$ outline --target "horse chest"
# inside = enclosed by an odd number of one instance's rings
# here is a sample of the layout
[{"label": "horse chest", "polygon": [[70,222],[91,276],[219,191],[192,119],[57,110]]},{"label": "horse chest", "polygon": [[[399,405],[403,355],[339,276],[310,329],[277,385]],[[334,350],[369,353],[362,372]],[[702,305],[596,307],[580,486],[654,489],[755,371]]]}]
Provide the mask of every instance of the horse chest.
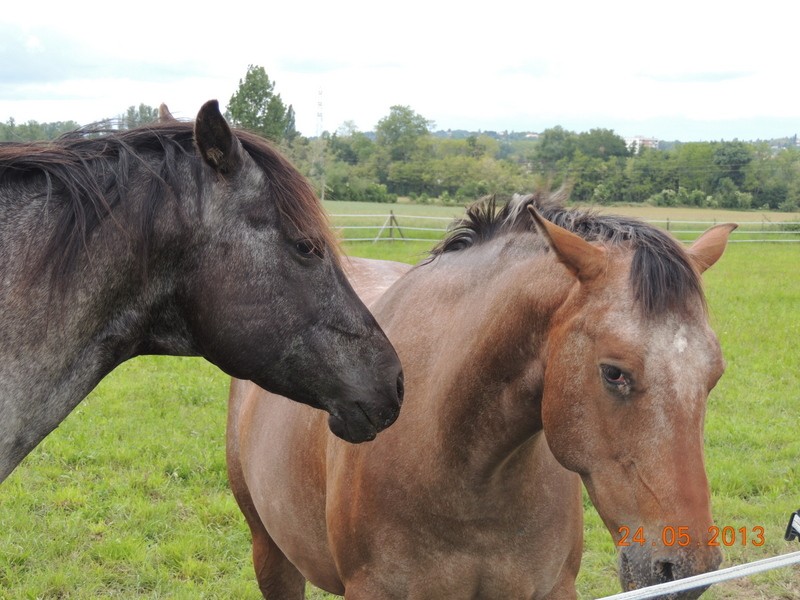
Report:
[{"label": "horse chest", "polygon": [[546,598],[556,588],[561,588],[563,575],[572,570],[565,567],[571,559],[568,552],[554,552],[540,545],[535,555],[520,552],[513,546],[497,546],[482,552],[466,549],[457,552],[437,553],[420,552],[414,562],[389,565],[387,554],[378,557],[380,564],[364,565],[344,582],[347,595],[355,598],[378,597],[387,599],[424,600],[481,600],[532,599]]},{"label": "horse chest", "polygon": [[[336,558],[347,593],[366,590],[370,593],[355,593],[353,597],[474,599],[543,598],[555,587],[563,584],[565,566],[581,554],[582,526],[579,482],[574,474],[561,470],[567,480],[567,494],[554,503],[546,502],[550,493],[564,494],[562,487],[546,486],[540,493],[515,499],[513,493],[501,496],[462,489],[460,493],[440,493],[435,499],[429,490],[419,496],[409,489],[402,502],[370,501],[361,495],[358,508],[359,522],[333,533]],[[400,488],[388,492],[391,497],[401,497]]]}]

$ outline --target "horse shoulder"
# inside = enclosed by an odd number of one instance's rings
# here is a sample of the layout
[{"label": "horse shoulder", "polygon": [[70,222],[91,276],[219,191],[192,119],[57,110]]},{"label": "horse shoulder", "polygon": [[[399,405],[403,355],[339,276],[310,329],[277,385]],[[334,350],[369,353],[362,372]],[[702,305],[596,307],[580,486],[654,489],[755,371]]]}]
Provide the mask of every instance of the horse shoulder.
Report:
[{"label": "horse shoulder", "polygon": [[327,461],[326,451],[329,436],[325,413],[271,393],[251,383],[233,379],[229,401],[228,442],[228,465],[231,488],[251,528],[262,524],[276,544],[285,551],[292,562],[306,578],[324,589],[338,589],[338,574],[327,544],[326,507]]}]

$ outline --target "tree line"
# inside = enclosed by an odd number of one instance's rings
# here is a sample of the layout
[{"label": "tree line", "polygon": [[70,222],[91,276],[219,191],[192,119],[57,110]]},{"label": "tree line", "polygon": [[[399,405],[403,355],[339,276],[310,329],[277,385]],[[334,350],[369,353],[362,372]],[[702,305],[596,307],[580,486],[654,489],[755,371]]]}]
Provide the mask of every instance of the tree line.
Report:
[{"label": "tree line", "polygon": [[573,202],[601,204],[622,203],[648,203],[661,206],[683,206],[800,211],[800,149],[795,144],[777,149],[768,142],[727,141],[672,143],[667,149],[643,148],[633,153],[622,138],[606,128],[577,133],[556,127],[545,130],[534,140],[504,135],[473,134],[460,138],[433,134],[431,123],[406,106],[393,106],[371,133],[361,133],[350,124],[316,142],[316,152],[312,141],[291,147],[297,164],[305,165],[305,172],[321,185],[323,169],[327,199],[391,201],[402,195],[423,202],[435,200],[462,203],[487,194],[510,195],[544,187],[570,187]]},{"label": "tree line", "polygon": [[[371,132],[360,132],[352,122],[345,122],[336,132],[310,138],[297,134],[293,106],[284,102],[263,67],[251,65],[227,105],[226,116],[236,126],[247,128],[278,144],[326,199],[391,202],[402,196],[421,202],[465,203],[487,194],[507,195],[525,193],[541,187],[569,186],[573,201],[585,203],[647,203],[663,206],[685,206],[800,211],[800,150],[795,143],[786,143],[779,149],[769,142],[717,141],[684,143],[677,142],[658,148],[629,149],[624,139],[609,129],[596,128],[586,132],[573,132],[556,125],[533,137],[511,133],[434,132],[435,124],[407,106],[392,106]],[[0,140],[51,139],[78,126],[73,122],[17,124],[11,119],[0,126]],[[106,124],[127,129],[156,120],[157,110],[141,103]]]}]

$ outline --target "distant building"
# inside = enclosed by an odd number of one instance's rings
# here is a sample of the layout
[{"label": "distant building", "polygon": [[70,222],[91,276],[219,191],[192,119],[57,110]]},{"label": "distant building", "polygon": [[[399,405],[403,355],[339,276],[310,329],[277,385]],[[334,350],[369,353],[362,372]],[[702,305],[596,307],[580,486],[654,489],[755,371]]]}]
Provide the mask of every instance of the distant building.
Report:
[{"label": "distant building", "polygon": [[632,137],[625,137],[625,142],[629,150],[634,154],[638,154],[642,148],[658,149],[659,140],[654,138],[649,138],[641,136],[636,136]]}]

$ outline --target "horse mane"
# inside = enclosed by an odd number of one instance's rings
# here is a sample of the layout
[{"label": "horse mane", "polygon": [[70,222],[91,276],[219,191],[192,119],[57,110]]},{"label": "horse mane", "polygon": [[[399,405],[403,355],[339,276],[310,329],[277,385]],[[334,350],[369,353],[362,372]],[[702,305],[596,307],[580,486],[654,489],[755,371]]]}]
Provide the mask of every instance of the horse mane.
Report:
[{"label": "horse mane", "polygon": [[[196,185],[196,200],[200,209],[201,190],[210,183],[213,175],[195,149],[193,123],[172,120],[128,130],[117,130],[88,126],[65,134],[51,142],[0,143],[0,183],[22,186],[39,178],[45,182],[39,197],[46,197],[48,207],[57,201],[61,211],[45,210],[56,218],[53,231],[43,250],[42,261],[30,270],[30,281],[49,270],[52,284],[64,289],[81,253],[85,251],[90,234],[106,219],[114,220],[114,208],[128,201],[131,185],[144,186],[135,237],[144,266],[158,210],[168,200],[175,200],[184,185],[179,168],[180,160],[186,160]],[[320,202],[307,180],[266,140],[243,130],[232,130],[245,150],[265,173],[269,200],[274,202],[280,214],[314,244],[330,250],[334,260],[338,261],[339,245]],[[184,216],[181,206],[177,203],[178,215]],[[124,235],[131,234],[120,226]]]},{"label": "horse mane", "polygon": [[449,228],[449,235],[431,251],[432,257],[478,245],[503,234],[537,231],[526,206],[533,206],[548,220],[590,241],[616,246],[626,245],[634,249],[629,278],[636,299],[641,305],[646,316],[653,316],[669,311],[686,310],[689,298],[699,298],[706,307],[699,273],[693,268],[686,252],[679,242],[666,231],[635,218],[612,215],[603,215],[591,210],[565,207],[566,193],[560,190],[553,194],[536,194],[516,197],[498,209],[496,199],[492,197],[482,199],[469,206],[465,217],[454,221]]}]

